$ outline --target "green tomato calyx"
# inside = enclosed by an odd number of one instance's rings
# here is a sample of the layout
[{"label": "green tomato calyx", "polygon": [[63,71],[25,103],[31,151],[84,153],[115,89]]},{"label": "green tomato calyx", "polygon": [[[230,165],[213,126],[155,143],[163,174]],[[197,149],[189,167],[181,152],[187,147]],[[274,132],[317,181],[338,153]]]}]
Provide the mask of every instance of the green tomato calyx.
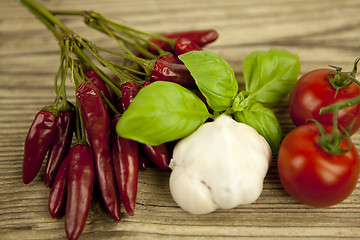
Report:
[{"label": "green tomato calyx", "polygon": [[[318,143],[324,151],[332,155],[339,155],[344,154],[352,149],[352,142],[349,134],[349,130],[351,129],[354,122],[346,129],[341,126],[340,127],[342,131],[339,130],[337,116],[338,118],[338,110],[339,110],[337,105],[335,105],[333,113],[333,125],[332,130],[330,134],[327,133],[324,128],[317,120],[313,119],[311,119],[316,125],[318,128],[321,134],[318,138]],[[344,149],[343,150],[340,146],[342,142],[345,138],[348,140],[349,144],[348,148]]]},{"label": "green tomato calyx", "polygon": [[[328,76],[329,81],[336,90],[336,93],[337,93],[339,89],[346,87],[354,83],[360,86],[360,82],[356,79],[357,65],[360,60],[360,58],[356,58],[358,59],[355,59],[353,70],[350,72],[342,72],[342,67],[332,66],[334,65],[328,65],[333,68],[335,69],[331,71],[329,71]],[[335,98],[336,96],[337,94],[335,94]]]}]

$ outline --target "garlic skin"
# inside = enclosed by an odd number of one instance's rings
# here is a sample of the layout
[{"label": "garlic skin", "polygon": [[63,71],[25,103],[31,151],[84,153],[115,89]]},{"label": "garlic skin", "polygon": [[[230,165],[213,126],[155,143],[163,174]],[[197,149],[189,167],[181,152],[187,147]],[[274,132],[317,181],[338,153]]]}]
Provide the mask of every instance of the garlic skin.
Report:
[{"label": "garlic skin", "polygon": [[237,122],[227,115],[222,114],[212,122],[205,123],[190,135],[181,140],[176,144],[170,164],[172,170],[169,182],[171,195],[177,204],[186,211],[193,214],[206,214],[214,211],[218,208],[225,209],[229,209],[234,208],[241,204],[249,204],[257,200],[262,191],[264,178],[269,168],[272,157],[271,149],[266,140],[251,127],[245,124]]}]

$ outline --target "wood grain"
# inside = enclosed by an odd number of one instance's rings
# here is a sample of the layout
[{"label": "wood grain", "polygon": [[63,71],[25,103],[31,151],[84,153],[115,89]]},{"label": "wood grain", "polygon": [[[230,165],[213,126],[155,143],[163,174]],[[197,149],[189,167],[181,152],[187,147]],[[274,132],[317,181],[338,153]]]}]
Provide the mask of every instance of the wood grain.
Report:
[{"label": "wood grain", "polygon": [[[316,68],[339,65],[351,71],[354,59],[360,55],[360,1],[356,0],[275,0],[229,1],[205,0],[192,1],[144,0],[123,1],[109,0],[96,1],[92,0],[42,0],[43,4],[51,9],[64,10],[70,9],[85,10],[95,10],[108,17],[142,30],[155,33],[160,32],[195,29],[214,28],[220,33],[219,40],[206,48],[219,54],[227,60],[234,69],[239,82],[243,82],[241,68],[244,57],[253,50],[266,50],[272,47],[285,48],[299,55],[302,67],[301,74]],[[114,222],[105,211],[100,201],[95,198],[81,239],[360,239],[360,182],[351,197],[341,204],[328,208],[311,208],[299,203],[286,194],[279,181],[276,168],[276,155],[265,180],[263,193],[255,203],[230,210],[219,210],[207,215],[190,215],[179,208],[171,198],[168,185],[169,171],[161,171],[154,168],[140,173],[138,197],[135,216],[130,217],[123,212],[122,222]],[[21,180],[21,171],[24,140],[28,129],[37,111],[44,106],[53,103],[53,81],[59,62],[59,48],[51,33],[17,1],[0,1],[0,206],[0,239],[65,239],[64,219],[51,219],[47,209],[47,201],[49,193],[42,180],[42,172],[30,185],[24,185]],[[88,29],[78,17],[61,18],[79,34],[105,46],[116,47],[115,43],[105,36]],[[293,128],[287,109],[287,100],[272,106],[286,134]],[[356,145],[360,149],[360,133],[352,137]],[[73,92],[70,84],[68,92]]]}]

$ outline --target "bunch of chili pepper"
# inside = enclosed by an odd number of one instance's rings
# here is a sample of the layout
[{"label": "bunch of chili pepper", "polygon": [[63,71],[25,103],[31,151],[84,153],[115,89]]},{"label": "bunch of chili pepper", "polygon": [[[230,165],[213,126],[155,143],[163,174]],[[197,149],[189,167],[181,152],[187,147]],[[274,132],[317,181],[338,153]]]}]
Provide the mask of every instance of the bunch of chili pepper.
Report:
[{"label": "bunch of chili pepper", "polygon": [[[65,228],[68,239],[77,239],[84,228],[94,193],[93,189],[96,184],[107,212],[115,220],[121,220],[121,204],[129,216],[134,216],[138,183],[139,168],[145,170],[150,162],[161,169],[168,169],[172,143],[155,146],[140,143],[118,136],[114,129],[122,114],[129,106],[139,90],[155,81],[171,81],[193,89],[195,83],[187,68],[176,56],[191,51],[199,51],[206,45],[216,40],[218,35],[214,29],[160,34],[151,34],[127,27],[109,20],[97,13],[84,11],[78,12],[51,12],[32,0],[21,0],[23,4],[48,27],[57,39],[61,50],[60,66],[55,78],[55,103],[40,110],[37,114],[29,130],[25,141],[22,174],[23,181],[26,185],[33,181],[40,171],[46,156],[47,160],[44,172],[44,181],[46,186],[51,188],[48,206],[50,215],[54,218],[65,215]],[[110,36],[119,44],[121,51],[115,51],[100,47],[77,35],[57,18],[57,14],[82,16],[89,26]],[[70,74],[75,91],[75,103],[68,102],[65,85]],[[103,58],[102,51],[121,58],[122,64]],[[110,76],[102,71],[99,64],[110,70],[113,76]],[[96,59],[98,63],[93,62],[92,58]]]}]

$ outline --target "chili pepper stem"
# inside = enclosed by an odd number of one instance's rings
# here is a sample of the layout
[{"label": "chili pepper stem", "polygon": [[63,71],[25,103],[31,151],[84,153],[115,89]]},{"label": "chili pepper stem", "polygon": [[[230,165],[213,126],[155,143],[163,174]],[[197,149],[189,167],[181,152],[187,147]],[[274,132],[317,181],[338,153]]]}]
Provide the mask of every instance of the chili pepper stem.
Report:
[{"label": "chili pepper stem", "polygon": [[81,113],[81,110],[77,101],[76,102],[76,129],[75,133],[77,141],[76,145],[77,144],[87,144],[86,138],[85,129]]},{"label": "chili pepper stem", "polygon": [[114,114],[114,116],[119,116],[121,115],[114,105],[113,105],[109,99],[107,99],[99,90],[99,93],[102,97],[105,103],[110,109]]},{"label": "chili pepper stem", "polygon": [[138,34],[142,35],[161,40],[169,44],[173,47],[175,44],[176,40],[167,38],[160,35],[147,33],[133,28],[128,27],[112,21],[108,19],[103,17],[101,14],[94,12],[90,13],[90,17],[95,19],[108,25],[113,27],[123,33],[131,37],[136,38],[155,48],[160,54],[160,55],[164,53],[164,50],[163,50],[149,40],[137,35]]},{"label": "chili pepper stem", "polygon": [[[106,60],[99,55],[96,50],[93,49],[94,45],[86,42],[81,38],[79,37],[75,37],[76,41],[82,46],[90,53],[102,64],[105,66],[115,74],[120,80],[127,79],[129,78],[129,76],[119,71]],[[121,94],[120,95],[121,97]]]},{"label": "chili pepper stem", "polygon": [[90,59],[80,48],[76,43],[74,46],[74,50],[77,55],[78,55],[80,59],[87,63],[100,77],[104,80],[114,94],[119,98],[121,98],[122,95],[120,89],[121,85],[118,85],[118,83],[114,81],[102,72]]},{"label": "chili pepper stem", "polygon": [[92,46],[97,50],[103,51],[114,55],[117,55],[125,59],[135,62],[141,66],[139,67],[142,67],[147,75],[150,75],[154,66],[156,59],[152,60],[148,60],[144,59],[121,52],[110,50],[94,45]]},{"label": "chili pepper stem", "polygon": [[[124,44],[128,45],[132,47],[145,57],[151,59],[158,57],[139,44],[132,42],[125,38],[115,33],[114,29],[111,28],[107,25],[102,22],[97,21],[97,20],[92,17],[91,16],[92,11],[52,11],[53,14],[70,15],[74,15],[83,16],[85,23],[96,30],[108,35],[114,39],[128,54],[133,55],[133,53],[129,50],[128,50]],[[152,47],[157,48],[157,45]],[[161,49],[158,50],[161,51]]]},{"label": "chili pepper stem", "polygon": [[84,11],[69,10],[63,11],[65,10],[51,10],[50,12],[54,15],[71,15],[76,16],[85,14],[84,13]]},{"label": "chili pepper stem", "polygon": [[[120,31],[129,30],[125,33],[132,36],[132,34],[128,32],[129,31],[146,36],[160,40],[169,44],[173,47],[176,41],[176,40],[169,38],[163,36],[159,34],[153,34],[125,26],[117,23],[105,18],[100,14],[92,11],[76,11],[70,10],[62,11],[58,11],[54,10],[56,11],[50,11],[52,14],[57,15],[73,15],[82,16],[87,19],[95,19],[107,24],[108,25],[113,26],[119,30]],[[155,48],[158,46],[154,46]],[[91,22],[90,20],[89,23]]]},{"label": "chili pepper stem", "polygon": [[51,12],[41,5],[31,0],[17,0],[21,3],[30,9],[33,9],[40,13],[50,22],[58,26],[62,31],[67,33],[74,34],[74,32],[70,29],[52,14]]},{"label": "chili pepper stem", "polygon": [[[127,67],[116,63],[112,61],[109,61],[109,63],[110,63],[114,66],[120,69],[128,71],[138,75],[147,76],[144,72],[141,72],[130,67]],[[141,80],[139,79],[138,79],[139,81]]]}]

